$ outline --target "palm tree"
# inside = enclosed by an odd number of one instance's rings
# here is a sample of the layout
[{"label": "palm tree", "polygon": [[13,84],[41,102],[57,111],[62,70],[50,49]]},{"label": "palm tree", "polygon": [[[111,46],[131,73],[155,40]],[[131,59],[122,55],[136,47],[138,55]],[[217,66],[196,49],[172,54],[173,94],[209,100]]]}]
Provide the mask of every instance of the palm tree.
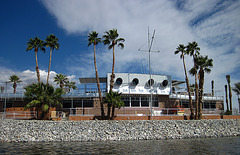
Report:
[{"label": "palm tree", "polygon": [[189,98],[189,105],[191,114],[190,115],[190,119],[193,119],[194,118],[194,114],[193,109],[192,99],[191,95],[189,82],[187,74],[185,62],[185,58],[184,55],[187,54],[188,54],[186,50],[186,47],[182,44],[181,44],[176,48],[177,50],[175,51],[175,55],[176,54],[180,53],[181,54],[180,57],[183,61],[183,65],[185,73],[185,78],[188,92]]},{"label": "palm tree", "polygon": [[68,89],[68,91],[69,93],[71,89],[76,90],[77,90],[77,87],[75,85],[76,83],[75,82],[71,82],[67,81],[65,85]]},{"label": "palm tree", "polygon": [[89,43],[88,45],[89,47],[92,43],[94,46],[94,58],[95,72],[97,84],[99,96],[99,98],[101,109],[101,116],[103,117],[105,115],[104,112],[103,101],[100,87],[100,83],[97,69],[96,60],[96,45],[101,42],[101,38],[98,38],[98,33],[95,32],[97,31],[92,31],[92,33],[89,33],[88,38]]},{"label": "palm tree", "polygon": [[231,115],[232,113],[232,95],[230,81],[230,75],[226,75],[226,77],[228,84],[229,92],[229,96],[230,110]]},{"label": "palm tree", "polygon": [[208,56],[199,56],[198,58],[197,56],[196,64],[196,68],[199,68],[199,96],[199,112],[197,120],[198,119],[202,119],[202,113],[203,97],[204,81],[204,73],[207,72],[205,73],[210,73],[211,71],[212,66],[213,68],[213,61],[212,59],[208,59]]},{"label": "palm tree", "polygon": [[28,51],[34,49],[36,62],[36,69],[38,81],[39,83],[41,82],[40,77],[39,67],[38,66],[37,53],[39,49],[43,51],[44,53],[45,51],[44,42],[37,37],[36,36],[33,40],[31,37],[27,43],[28,47],[27,45],[27,50],[25,51]]},{"label": "palm tree", "polygon": [[[113,106],[119,109],[123,106],[124,106],[124,103],[121,99],[121,93],[110,91],[110,92],[106,94],[106,100],[110,107],[111,105],[113,108]],[[112,109],[112,114],[111,119],[114,119],[115,108]]]},{"label": "palm tree", "polygon": [[225,93],[226,99],[227,111],[226,111],[228,114],[229,110],[228,97],[228,93],[226,92],[228,92],[227,88],[228,90],[227,85],[225,85]]},{"label": "palm tree", "polygon": [[237,94],[235,95],[238,95],[238,102],[240,106],[240,97],[239,99],[240,91],[240,82],[236,82],[238,83],[234,83],[234,85],[235,87],[231,89]]},{"label": "palm tree", "polygon": [[214,80],[212,80],[211,83],[212,92],[212,96],[214,96]]},{"label": "palm tree", "polygon": [[200,53],[199,52],[200,48],[199,48],[197,43],[195,41],[191,43],[188,43],[187,50],[190,55],[191,56],[193,57],[194,65],[194,70],[191,71],[195,71],[191,73],[195,76],[195,101],[196,109],[195,114],[196,112],[195,118],[198,118],[199,113],[198,100],[198,85],[197,80],[198,82],[197,75],[196,59]]},{"label": "palm tree", "polygon": [[110,81],[110,90],[112,90],[115,76],[114,73],[115,57],[115,45],[116,45],[122,49],[124,48],[124,44],[121,42],[123,42],[126,40],[122,38],[118,38],[119,34],[118,35],[117,29],[111,29],[113,30],[105,31],[106,35],[103,35],[103,39],[104,39],[103,41],[104,45],[109,45],[108,47],[109,51],[111,49],[113,49],[113,58],[112,73]]},{"label": "palm tree", "polygon": [[57,74],[54,78],[54,82],[57,82],[57,84],[60,84],[60,88],[62,88],[62,90],[64,86],[68,81],[68,80],[67,76],[60,73],[61,74]]},{"label": "palm tree", "polygon": [[22,82],[18,76],[17,75],[13,75],[9,77],[9,82],[12,82],[13,84],[14,92],[12,93],[16,93],[17,82],[18,83]]},{"label": "palm tree", "polygon": [[60,101],[61,99],[61,95],[64,93],[62,89],[60,88],[58,88],[54,89],[54,87],[50,85],[45,84],[41,82],[42,83],[34,83],[25,87],[24,89],[26,90],[24,94],[29,102],[25,107],[24,110],[28,109],[32,107],[36,107],[37,115],[39,116],[36,118],[41,119],[48,119],[49,107],[51,106],[55,107],[58,106],[62,107],[62,105]]},{"label": "palm tree", "polygon": [[[115,74],[114,74],[115,58],[115,45],[116,45],[122,49],[124,48],[124,44],[122,43],[126,40],[123,38],[118,38],[119,34],[118,35],[117,29],[113,29],[105,32],[107,34],[103,35],[103,39],[104,39],[103,41],[104,45],[108,45],[108,50],[113,49],[113,59],[112,72],[110,82],[110,91],[112,91],[114,82]],[[110,107],[108,107],[108,113],[107,115],[109,119],[110,117]],[[114,104],[112,108],[115,108]]]},{"label": "palm tree", "polygon": [[58,39],[55,35],[51,34],[45,39],[45,45],[46,47],[50,47],[50,52],[49,65],[48,72],[47,81],[47,85],[49,82],[49,77],[51,62],[52,52],[54,49],[58,50],[60,45],[58,42]]}]

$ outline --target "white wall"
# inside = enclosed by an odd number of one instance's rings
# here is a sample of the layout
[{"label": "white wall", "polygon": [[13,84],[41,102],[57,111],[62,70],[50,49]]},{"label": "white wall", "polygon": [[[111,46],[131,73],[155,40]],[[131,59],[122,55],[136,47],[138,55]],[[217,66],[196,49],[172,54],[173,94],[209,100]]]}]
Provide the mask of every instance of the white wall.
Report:
[{"label": "white wall", "polygon": [[[123,94],[150,94],[150,86],[147,84],[149,79],[150,79],[150,76],[149,74],[141,74],[123,73],[115,73],[115,75],[113,91],[117,92],[121,92]],[[172,83],[171,76],[169,75],[152,75],[151,77],[154,81],[154,83],[152,86],[153,94],[165,95],[169,95],[171,91]],[[107,76],[107,88],[109,92],[110,86],[110,77],[111,73],[108,73]],[[133,78],[137,78],[139,82],[135,87],[132,83]],[[116,81],[119,77],[120,78],[122,79],[122,83],[121,85],[117,85]],[[168,85],[164,87],[162,84],[162,83],[165,79],[166,80],[168,81]]]}]

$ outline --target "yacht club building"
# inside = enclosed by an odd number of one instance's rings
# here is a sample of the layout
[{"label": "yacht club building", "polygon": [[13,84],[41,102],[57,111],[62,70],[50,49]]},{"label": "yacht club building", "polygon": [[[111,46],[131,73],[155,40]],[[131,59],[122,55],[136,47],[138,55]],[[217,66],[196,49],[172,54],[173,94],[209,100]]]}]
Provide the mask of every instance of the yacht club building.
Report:
[{"label": "yacht club building", "polygon": [[[149,74],[121,73],[115,73],[113,91],[118,92],[122,94],[122,100],[125,105],[120,109],[115,109],[116,116],[147,116],[151,115],[155,116],[172,115],[189,115],[190,113],[188,99],[188,92],[184,89],[178,89],[180,85],[186,82],[173,80],[170,75],[151,75],[151,79]],[[98,91],[96,85],[96,79],[93,77],[87,77],[85,78],[79,78],[79,82],[78,89],[73,91],[73,90],[63,95],[63,101],[62,99],[63,108],[55,110],[65,113],[66,117],[71,116],[100,116],[100,105],[98,97]],[[21,111],[26,104],[23,92],[19,94],[12,94],[8,92],[1,92],[0,97],[0,112],[19,111]],[[212,114],[220,114],[224,110],[223,103],[223,96],[217,96],[210,93],[204,93],[203,100],[203,114],[209,115]],[[100,77],[100,85],[103,97],[110,89],[110,79],[111,73],[108,73],[106,77]],[[195,100],[194,92],[191,95],[194,103]],[[106,103],[105,105],[105,114],[106,112]]]}]

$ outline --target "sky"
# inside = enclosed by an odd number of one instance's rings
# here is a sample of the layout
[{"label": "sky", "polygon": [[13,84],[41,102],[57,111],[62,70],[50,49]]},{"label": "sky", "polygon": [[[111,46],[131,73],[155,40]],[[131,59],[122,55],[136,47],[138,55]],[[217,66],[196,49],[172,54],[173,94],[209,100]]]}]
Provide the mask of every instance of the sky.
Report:
[{"label": "sky", "polygon": [[[114,28],[118,30],[119,36],[125,39],[123,50],[116,48],[116,57],[115,72],[134,73],[149,73],[148,60],[148,52],[143,51],[148,49],[147,43],[148,37],[148,27],[151,38],[155,29],[155,32],[152,50],[161,52],[151,52],[151,68],[153,74],[171,75],[172,79],[184,81],[185,77],[182,62],[179,56],[174,54],[174,52],[180,43],[186,45],[190,42],[196,41],[200,48],[201,55],[208,55],[208,57],[213,59],[213,67],[211,73],[205,75],[205,91],[210,92],[211,80],[215,80],[215,90],[224,96],[224,85],[227,84],[226,79],[228,73],[231,77],[231,85],[240,81],[240,17],[240,1],[236,0],[203,0],[199,1],[191,0],[153,0],[149,1],[141,0],[133,0],[129,1],[119,0],[112,1],[108,0],[20,0],[1,0],[0,11],[0,75],[0,86],[12,75],[15,74],[19,76],[23,82],[23,85],[37,81],[35,67],[35,58],[34,51],[30,51],[26,52],[27,42],[30,38],[38,37],[44,41],[49,34],[53,34],[59,38],[60,49],[53,51],[51,67],[50,80],[52,82],[55,75],[61,73],[67,75],[70,80],[78,83],[78,77],[94,77],[93,46],[88,46],[88,33],[94,31],[98,32],[100,38],[107,31]],[[107,72],[111,72],[112,64],[112,50],[108,50],[107,46],[100,44],[96,48],[97,65],[100,77],[106,77]],[[46,81],[49,57],[49,48],[45,53],[38,51],[38,60],[40,71],[42,81]],[[186,65],[188,70],[194,65],[190,56],[186,56]],[[233,97],[234,107],[238,107],[237,97],[233,91]],[[194,77],[189,75],[190,83],[194,83]]]}]

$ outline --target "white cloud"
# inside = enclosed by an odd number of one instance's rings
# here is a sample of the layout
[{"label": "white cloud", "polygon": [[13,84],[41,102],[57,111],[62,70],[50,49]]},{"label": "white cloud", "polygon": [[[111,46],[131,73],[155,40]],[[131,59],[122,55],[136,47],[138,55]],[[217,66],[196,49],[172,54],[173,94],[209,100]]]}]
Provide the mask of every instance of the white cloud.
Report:
[{"label": "white cloud", "polygon": [[[37,80],[36,71],[26,70],[21,72],[17,71],[13,71],[8,69],[2,68],[0,68],[1,73],[5,73],[0,75],[2,75],[0,81],[0,86],[4,86],[5,88],[5,82],[9,81],[9,77],[12,75],[16,75],[19,77],[22,82],[17,85],[17,92],[23,92],[23,87],[24,87],[29,84],[38,82]],[[47,81],[47,74],[48,72],[44,70],[40,70],[40,78],[42,82],[46,83]],[[50,74],[49,83],[55,86],[57,86],[56,83],[53,82],[55,77],[57,73],[54,71],[50,71]],[[77,80],[76,75],[70,75],[66,77],[71,81],[78,83],[78,78]],[[12,85],[13,84],[8,84],[8,89],[13,90]]]},{"label": "white cloud", "polygon": [[[111,3],[107,0],[93,0],[89,1],[81,0],[72,0],[68,1],[62,0],[53,1],[45,0],[41,0],[51,14],[56,17],[58,25],[70,34],[78,34],[85,35],[90,31],[95,30],[102,35],[104,31],[117,27],[120,37],[125,38],[125,50],[116,49],[116,72],[134,72],[134,68],[139,71],[142,67],[142,62],[145,62],[143,70],[148,71],[148,53],[140,52],[138,50],[147,40],[147,27],[150,26],[150,34],[156,29],[155,43],[158,48],[152,49],[162,51],[159,53],[152,53],[152,70],[156,73],[169,74],[182,80],[184,79],[182,63],[178,56],[174,55],[174,51],[179,44],[185,44],[196,40],[201,48],[202,55],[207,55],[214,60],[214,67],[211,74],[206,75],[206,89],[210,84],[210,80],[216,80],[216,89],[223,89],[225,81],[225,74],[233,74],[239,71],[239,46],[240,32],[239,28],[240,24],[239,11],[240,1],[225,1],[220,4],[218,0],[212,1],[205,0],[197,1],[184,1],[182,6],[178,8],[176,3],[181,1],[155,0],[150,1],[138,0],[125,1],[117,0],[111,1]],[[93,56],[90,52],[89,55],[79,55],[79,58],[70,59],[72,65],[67,67],[74,72],[78,72],[82,76],[94,76]],[[97,60],[100,74],[104,76],[106,72],[110,72],[112,63],[111,52],[100,46],[97,49]],[[186,61],[188,69],[192,66],[192,61],[188,57]],[[236,77],[231,81],[240,81]],[[85,64],[81,66],[77,64]],[[75,60],[76,64],[73,63]]]}]

